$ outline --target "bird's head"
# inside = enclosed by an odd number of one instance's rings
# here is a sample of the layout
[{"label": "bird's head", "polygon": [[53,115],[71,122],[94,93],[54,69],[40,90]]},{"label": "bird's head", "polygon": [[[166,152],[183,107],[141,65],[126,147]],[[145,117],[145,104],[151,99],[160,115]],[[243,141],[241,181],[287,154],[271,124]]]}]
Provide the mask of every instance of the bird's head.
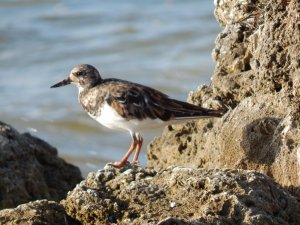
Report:
[{"label": "bird's head", "polygon": [[50,87],[53,88],[64,86],[69,84],[73,84],[77,86],[78,88],[82,89],[94,87],[96,85],[101,82],[102,78],[101,78],[100,74],[96,68],[90,65],[86,64],[80,64],[73,68],[70,73],[68,77],[60,82]]}]

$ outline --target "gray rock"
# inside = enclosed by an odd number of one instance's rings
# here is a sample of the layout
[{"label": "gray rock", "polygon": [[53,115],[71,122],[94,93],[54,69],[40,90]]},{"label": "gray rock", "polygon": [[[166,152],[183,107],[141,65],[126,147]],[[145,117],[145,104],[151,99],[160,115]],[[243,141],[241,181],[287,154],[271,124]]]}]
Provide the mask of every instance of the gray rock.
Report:
[{"label": "gray rock", "polygon": [[14,207],[20,204],[39,199],[60,200],[64,198],[69,190],[70,190],[82,179],[81,174],[78,168],[72,165],[67,163],[62,159],[57,156],[57,150],[42,140],[32,136],[28,133],[22,134],[19,133],[9,125],[0,122],[0,205],[0,209]]}]

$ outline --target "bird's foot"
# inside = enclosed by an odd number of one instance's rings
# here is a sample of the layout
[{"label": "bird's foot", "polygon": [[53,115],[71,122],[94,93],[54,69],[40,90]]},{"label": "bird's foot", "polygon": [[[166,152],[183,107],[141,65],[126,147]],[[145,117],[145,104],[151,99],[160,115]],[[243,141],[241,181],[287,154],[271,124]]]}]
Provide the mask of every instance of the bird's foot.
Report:
[{"label": "bird's foot", "polygon": [[132,165],[136,167],[137,167],[141,166],[139,165],[139,161],[137,160],[133,161],[132,160]]},{"label": "bird's foot", "polygon": [[121,169],[122,168],[128,163],[130,162],[128,161],[119,161],[112,163],[112,165],[113,167]]}]

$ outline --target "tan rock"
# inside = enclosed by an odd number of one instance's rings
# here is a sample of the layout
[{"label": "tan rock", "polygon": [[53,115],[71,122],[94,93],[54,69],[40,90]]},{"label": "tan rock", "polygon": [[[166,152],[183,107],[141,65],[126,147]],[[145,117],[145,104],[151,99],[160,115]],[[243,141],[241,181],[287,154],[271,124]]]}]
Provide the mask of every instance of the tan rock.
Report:
[{"label": "tan rock", "polygon": [[192,93],[189,97],[189,101],[201,105],[214,107],[210,102],[217,101],[225,103],[229,109],[226,115],[220,119],[200,120],[182,125],[170,126],[165,129],[161,137],[157,138],[149,145],[148,154],[149,164],[159,169],[174,165],[191,166],[195,168],[234,168],[253,169],[265,173],[274,178],[277,182],[291,190],[296,196],[300,197],[300,152],[300,140],[299,127],[300,117],[299,108],[300,104],[299,79],[300,63],[299,59],[300,45],[300,29],[299,25],[300,17],[300,1],[265,2],[257,1],[234,1],[218,0],[215,12],[220,23],[224,26],[224,30],[218,36],[213,54],[217,64],[211,85],[202,87]]},{"label": "tan rock", "polygon": [[13,209],[6,209],[0,211],[0,224],[3,225],[29,225],[27,224],[38,225],[42,224],[53,225],[66,224],[68,221],[67,216],[65,215],[63,207],[57,203],[52,201],[42,200],[37,200],[39,201],[32,202],[25,204],[20,205]]}]

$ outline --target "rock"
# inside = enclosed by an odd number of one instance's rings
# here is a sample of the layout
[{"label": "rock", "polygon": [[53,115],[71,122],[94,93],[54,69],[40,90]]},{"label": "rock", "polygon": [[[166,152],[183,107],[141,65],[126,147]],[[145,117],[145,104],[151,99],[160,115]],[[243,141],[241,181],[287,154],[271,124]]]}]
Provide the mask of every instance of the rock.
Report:
[{"label": "rock", "polygon": [[87,179],[81,182],[73,191],[69,192],[67,198],[62,202],[68,215],[83,224],[158,224],[162,225],[173,224],[192,224],[196,225],[209,224],[281,224],[297,224],[300,220],[300,204],[290,195],[281,189],[267,176],[254,171],[238,170],[221,170],[195,169],[184,167],[170,167],[161,171],[157,172],[150,168],[129,168],[122,170],[106,167],[106,169],[97,172],[89,173]]},{"label": "rock", "polygon": [[56,202],[44,200],[37,200],[39,201],[32,202],[25,204],[20,205],[14,209],[6,209],[0,211],[0,224],[5,225],[28,224],[36,225],[41,224],[53,225],[64,224],[73,224],[71,223],[66,223],[68,219],[64,212],[64,208]]},{"label": "rock", "polygon": [[299,177],[300,167],[300,115],[299,111],[300,103],[300,63],[299,59],[300,45],[300,31],[299,20],[300,2],[296,0],[271,2],[259,1],[241,1],[217,0],[215,13],[218,20],[224,29],[218,36],[213,54],[217,65],[210,85],[200,87],[190,94],[188,101],[198,105],[209,107],[215,107],[213,102],[222,102],[228,106],[228,112],[220,119],[216,118],[196,121],[181,125],[175,125],[165,128],[162,136],[157,138],[149,145],[148,152],[149,165],[158,169],[162,169],[172,165],[190,166],[196,168],[228,168],[253,169],[269,175],[296,196],[300,198],[300,181]]},{"label": "rock", "polygon": [[49,200],[60,200],[64,198],[69,190],[71,190],[76,184],[82,180],[81,174],[78,168],[72,165],[67,163],[62,159],[57,156],[57,150],[42,140],[32,136],[29,133],[21,134],[10,126],[0,122],[0,208],[10,208],[29,201],[46,198]]}]

